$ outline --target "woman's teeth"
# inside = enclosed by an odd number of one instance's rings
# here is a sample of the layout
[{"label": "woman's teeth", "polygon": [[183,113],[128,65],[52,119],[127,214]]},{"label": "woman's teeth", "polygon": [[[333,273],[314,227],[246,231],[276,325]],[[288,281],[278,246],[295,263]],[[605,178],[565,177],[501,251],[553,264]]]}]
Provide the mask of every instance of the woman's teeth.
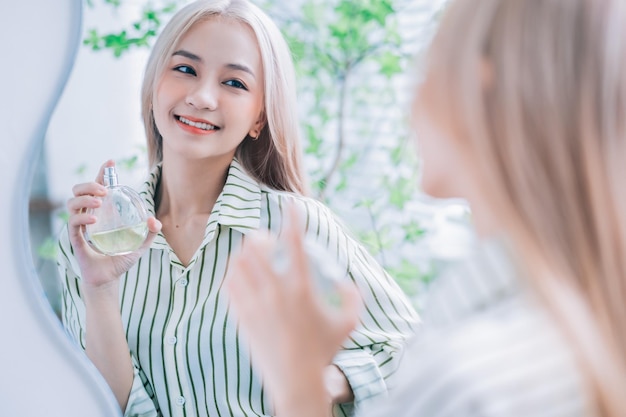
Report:
[{"label": "woman's teeth", "polygon": [[194,122],[183,117],[179,116],[178,120],[187,125],[201,129],[206,130],[216,130],[219,129],[215,126],[210,124],[199,122]]}]

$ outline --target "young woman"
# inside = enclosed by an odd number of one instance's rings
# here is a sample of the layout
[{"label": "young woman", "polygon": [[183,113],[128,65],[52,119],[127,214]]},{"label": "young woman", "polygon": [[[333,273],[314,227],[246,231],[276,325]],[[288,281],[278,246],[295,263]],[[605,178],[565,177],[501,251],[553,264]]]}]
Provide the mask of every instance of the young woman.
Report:
[{"label": "young woman", "polygon": [[[414,102],[413,117],[423,156],[423,190],[436,197],[463,197],[470,203],[476,227],[486,244],[468,270],[442,278],[425,315],[423,330],[406,354],[390,400],[362,415],[383,416],[626,416],[626,186],[626,2],[619,0],[457,0],[449,4],[428,55],[425,71]],[[240,316],[242,331],[251,341],[254,361],[266,377],[268,390],[274,395],[280,416],[325,416],[322,369],[357,320],[358,303],[354,291],[344,289],[344,304],[338,311],[320,303],[311,290],[296,230],[288,234],[293,260],[285,275],[274,272],[267,258],[271,240],[265,238],[244,247],[229,282],[235,312]],[[312,352],[310,361],[295,374],[289,361],[297,361],[296,353],[305,346]],[[251,313],[260,309],[274,319],[265,323]],[[275,339],[286,340],[284,344],[269,346]]]},{"label": "young woman", "polygon": [[[260,375],[251,368],[247,342],[239,336],[237,321],[224,294],[223,280],[230,267],[231,255],[247,242],[247,234],[260,228],[280,235],[284,228],[284,207],[293,205],[305,220],[299,230],[324,247],[347,275],[363,290],[365,308],[357,327],[341,351],[325,366],[325,403],[341,404],[335,411],[350,415],[353,401],[357,407],[387,392],[386,378],[396,370],[397,357],[416,322],[416,316],[397,286],[321,204],[304,196],[306,187],[301,168],[293,68],[288,48],[275,25],[257,7],[244,0],[220,1],[193,2],[174,16],[158,39],[148,62],[143,87],[143,112],[152,171],[141,192],[151,213],[148,241],[134,254],[110,257],[97,254],[84,240],[81,229],[98,220],[85,210],[99,206],[105,191],[100,181],[75,186],[68,207],[71,213],[67,232],[61,238],[60,270],[64,281],[63,323],[108,382],[126,416],[274,416],[274,406],[266,397]],[[300,353],[300,363],[309,361],[307,348]]]}]

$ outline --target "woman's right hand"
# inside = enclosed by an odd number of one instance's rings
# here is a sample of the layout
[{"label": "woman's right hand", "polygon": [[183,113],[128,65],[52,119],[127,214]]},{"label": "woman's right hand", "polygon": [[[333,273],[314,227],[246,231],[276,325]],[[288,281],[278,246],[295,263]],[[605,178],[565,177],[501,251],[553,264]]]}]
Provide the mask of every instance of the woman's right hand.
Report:
[{"label": "woman's right hand", "polygon": [[94,182],[78,184],[73,187],[73,197],[67,203],[69,214],[68,228],[70,241],[76,258],[81,269],[82,283],[84,289],[104,289],[116,283],[119,277],[131,268],[138,260],[144,251],[149,247],[157,233],[161,230],[161,224],[155,217],[150,217],[147,222],[149,231],[147,239],[139,249],[131,254],[114,256],[105,256],[92,249],[84,237],[85,226],[97,222],[96,216],[88,213],[88,209],[95,209],[101,205],[101,197],[105,196],[107,191],[103,183],[104,168],[115,165],[113,161],[107,161],[101,168]]},{"label": "woman's right hand", "polygon": [[[240,252],[232,257],[227,284],[229,297],[243,337],[247,338],[251,351],[252,363],[261,374],[268,393],[274,400],[277,414],[288,416],[329,416],[331,399],[325,381],[325,376],[334,356],[358,322],[362,301],[359,291],[352,281],[338,282],[336,288],[341,301],[339,306],[331,306],[321,298],[310,275],[309,260],[304,248],[303,228],[294,226],[299,220],[294,208],[290,207],[286,209],[283,232],[277,239],[258,232],[248,234]],[[281,255],[287,262],[278,269],[275,265],[276,249],[279,245],[286,249]]]}]

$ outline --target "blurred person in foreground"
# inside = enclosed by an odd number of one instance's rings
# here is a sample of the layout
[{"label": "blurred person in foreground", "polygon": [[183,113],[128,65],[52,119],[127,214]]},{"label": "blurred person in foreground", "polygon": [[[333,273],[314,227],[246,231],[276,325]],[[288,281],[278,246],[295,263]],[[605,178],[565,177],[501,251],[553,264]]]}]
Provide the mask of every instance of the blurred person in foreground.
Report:
[{"label": "blurred person in foreground", "polygon": [[[626,1],[615,0],[456,0],[449,5],[427,56],[425,70],[414,99],[412,118],[424,164],[422,183],[425,192],[439,198],[460,197],[468,200],[482,244],[467,268],[480,268],[481,273],[448,275],[436,284],[424,317],[424,327],[405,355],[390,398],[360,414],[368,416],[626,416],[626,186]],[[282,236],[293,255],[289,270],[277,274],[270,262],[273,240],[260,236],[237,258],[229,284],[231,299],[252,347],[253,361],[262,372],[281,416],[327,416],[329,411],[324,401],[323,370],[356,322],[360,303],[353,287],[340,286],[343,302],[339,309],[323,303],[310,284],[298,234],[294,231]],[[297,362],[306,347],[309,361]]]}]

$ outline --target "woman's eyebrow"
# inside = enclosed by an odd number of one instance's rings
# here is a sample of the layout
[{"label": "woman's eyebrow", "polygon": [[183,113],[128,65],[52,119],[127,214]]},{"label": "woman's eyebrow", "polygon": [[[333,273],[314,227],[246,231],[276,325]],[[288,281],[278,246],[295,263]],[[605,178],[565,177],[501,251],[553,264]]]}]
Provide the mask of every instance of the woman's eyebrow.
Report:
[{"label": "woman's eyebrow", "polygon": [[[249,74],[254,78],[256,77],[252,69],[247,66],[243,64],[235,63],[229,63],[224,65],[226,68],[245,72]],[[188,51],[184,50],[176,50],[171,56],[182,56],[196,62],[202,63],[203,59],[199,56]]]},{"label": "woman's eyebrow", "polygon": [[190,52],[185,50],[177,50],[171,55],[174,56],[182,56],[194,61],[202,63],[202,59],[201,57]]},{"label": "woman's eyebrow", "polygon": [[230,63],[225,65],[227,68],[231,69],[245,72],[249,74],[254,78],[256,78],[254,72],[248,66],[241,64],[234,63]]}]

